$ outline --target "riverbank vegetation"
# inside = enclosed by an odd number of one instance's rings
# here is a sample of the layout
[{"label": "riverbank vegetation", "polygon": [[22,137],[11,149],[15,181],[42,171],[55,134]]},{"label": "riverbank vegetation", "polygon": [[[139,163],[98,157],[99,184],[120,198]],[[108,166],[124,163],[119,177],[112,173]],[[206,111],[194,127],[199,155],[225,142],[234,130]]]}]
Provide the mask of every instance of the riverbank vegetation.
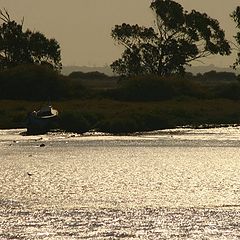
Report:
[{"label": "riverbank vegetation", "polygon": [[[86,73],[80,72],[74,72],[67,76],[60,74],[61,64],[60,46],[55,39],[47,39],[41,32],[23,31],[23,26],[10,19],[9,13],[0,11],[0,19],[4,21],[0,28],[0,128],[18,128],[26,127],[26,117],[29,112],[36,110],[50,101],[60,112],[58,126],[60,130],[81,133],[92,130],[114,133],[129,133],[169,128],[186,125],[196,126],[240,123],[240,78],[233,73],[218,73],[213,71],[195,76],[185,72],[185,66],[198,59],[212,55],[229,55],[232,49],[217,20],[194,10],[190,12],[185,11],[181,5],[171,0],[154,0],[150,6],[156,17],[156,26],[148,28],[129,24],[116,25],[112,32],[112,37],[125,48],[121,58],[113,62],[112,67],[117,76],[110,76],[97,72]],[[240,8],[238,6],[231,16],[239,28],[240,26]],[[236,48],[240,43],[239,32],[236,36]],[[238,57],[232,67],[236,68],[240,61]]]},{"label": "riverbank vegetation", "polygon": [[[223,99],[201,100],[197,99],[179,100],[167,100],[159,102],[122,102],[105,99],[90,99],[86,100],[79,100],[57,101],[51,102],[60,112],[59,128],[63,130],[81,133],[93,129],[99,131],[115,133],[129,133],[139,131],[145,131],[169,128],[173,128],[177,126],[191,125],[196,128],[201,125],[235,124],[240,124],[240,100],[236,101]],[[0,103],[0,129],[26,127],[26,119],[27,113],[43,105],[43,102],[15,101],[13,100],[1,100]]]},{"label": "riverbank vegetation", "polygon": [[[202,76],[198,77],[186,74],[185,77],[181,76],[162,77],[151,75],[124,78],[104,76],[95,72],[86,74],[78,72],[66,77],[46,66],[26,65],[20,65],[0,72],[0,128],[13,128],[26,127],[26,117],[29,112],[38,109],[50,100],[53,106],[59,110],[60,116],[58,126],[60,130],[82,133],[90,130],[94,130],[115,133],[130,133],[140,131],[146,131],[169,128],[186,125],[197,126],[211,124],[240,124],[240,83],[235,75],[230,79],[216,81],[215,77],[203,80]],[[223,76],[229,76],[226,72]]]}]

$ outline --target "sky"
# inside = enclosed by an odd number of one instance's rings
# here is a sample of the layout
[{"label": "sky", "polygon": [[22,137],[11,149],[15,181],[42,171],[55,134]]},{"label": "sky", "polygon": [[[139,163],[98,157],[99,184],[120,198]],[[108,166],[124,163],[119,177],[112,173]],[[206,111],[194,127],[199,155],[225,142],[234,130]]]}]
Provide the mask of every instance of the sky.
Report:
[{"label": "sky", "polygon": [[[77,66],[103,66],[108,65],[121,56],[122,48],[115,43],[111,37],[111,29],[117,24],[127,23],[148,26],[153,25],[154,21],[153,15],[149,7],[152,0],[43,0],[39,1],[29,0],[0,0],[0,9],[6,8],[12,19],[19,21],[24,17],[24,28],[41,32],[49,38],[54,38],[60,43],[62,54],[62,63],[66,66],[72,65]],[[228,15],[240,4],[240,0],[176,0],[188,11],[193,9],[206,13],[213,18],[218,19],[222,28],[225,30],[226,36],[231,41],[237,30],[234,23]],[[193,65],[208,65],[213,64],[220,67],[227,67],[232,64],[236,56],[236,53],[229,57],[222,57],[214,56],[196,63]]]}]

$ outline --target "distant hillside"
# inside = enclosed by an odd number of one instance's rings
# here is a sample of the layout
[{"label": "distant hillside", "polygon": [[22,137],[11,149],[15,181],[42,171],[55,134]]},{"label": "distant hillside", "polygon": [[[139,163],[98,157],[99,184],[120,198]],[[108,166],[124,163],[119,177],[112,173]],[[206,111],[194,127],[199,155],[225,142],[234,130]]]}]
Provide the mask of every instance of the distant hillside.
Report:
[{"label": "distant hillside", "polygon": [[[109,76],[113,76],[114,75],[110,67],[108,66],[102,67],[98,67],[80,66],[63,66],[62,73],[62,74],[67,75],[68,75],[73,72],[77,72],[78,71],[86,73],[89,72],[98,72],[103,73]],[[224,68],[218,67],[212,64],[213,65],[203,66],[198,66],[186,67],[186,71],[189,72],[193,73],[195,75],[198,73],[204,74],[202,73],[208,72],[213,70],[217,72],[233,72],[237,74],[240,74],[240,70],[236,71],[229,67],[230,68]]]}]

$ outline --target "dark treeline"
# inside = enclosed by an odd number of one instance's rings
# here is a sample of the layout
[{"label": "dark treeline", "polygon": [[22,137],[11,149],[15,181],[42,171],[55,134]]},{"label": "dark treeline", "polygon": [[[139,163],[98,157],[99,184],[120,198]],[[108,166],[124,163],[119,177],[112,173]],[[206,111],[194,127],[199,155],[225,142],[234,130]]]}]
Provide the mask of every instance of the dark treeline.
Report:
[{"label": "dark treeline", "polygon": [[[198,73],[194,75],[194,74],[190,72],[187,72],[183,75],[187,78],[190,79],[199,80],[218,81],[234,81],[238,79],[238,77],[234,72],[224,71],[219,71],[211,70],[204,73]],[[110,76],[107,75],[101,72],[97,71],[84,72],[80,71],[72,71],[68,76],[73,79],[84,80],[99,80],[116,79],[116,77]]]},{"label": "dark treeline", "polygon": [[225,72],[227,71],[222,72],[218,72],[214,70],[209,71],[204,73],[199,73],[195,75],[194,75],[191,73],[190,72],[186,73],[186,76],[191,79],[207,81],[234,81],[238,80],[238,76],[233,72]]},{"label": "dark treeline", "polygon": [[[232,80],[222,78],[222,81],[215,82],[215,78],[203,79],[194,77],[195,81],[187,75],[184,77],[175,76],[169,77],[143,76],[129,78],[121,81],[116,89],[112,89],[105,91],[104,96],[106,96],[117,100],[132,101],[159,101],[163,100],[191,98],[202,99],[217,99],[221,98],[230,99],[240,99],[240,82],[236,81],[237,77],[230,79]],[[214,79],[214,84],[208,84],[213,81]]]},{"label": "dark treeline", "polygon": [[45,65],[27,65],[19,65],[13,68],[0,71],[0,99],[31,100],[35,100],[48,101],[49,99],[54,100],[58,100],[76,98],[81,98],[86,96],[86,90],[81,83],[72,81],[71,78],[62,75]]},{"label": "dark treeline", "polygon": [[69,76],[70,78],[75,79],[93,80],[97,79],[98,80],[107,79],[112,78],[107,75],[98,71],[88,72],[85,73],[80,71],[75,71],[69,74]]},{"label": "dark treeline", "polygon": [[163,77],[151,75],[130,77],[126,78],[110,77],[102,73],[96,72],[83,73],[81,72],[73,72],[68,76],[64,76],[57,72],[47,66],[41,65],[20,65],[13,68],[0,71],[0,99],[33,100],[47,101],[48,99],[55,100],[78,99],[101,98],[105,98],[123,101],[157,101],[180,98],[187,97],[202,99],[224,98],[229,99],[240,99],[240,83],[237,76],[233,73],[229,72],[219,72],[212,71],[202,74],[193,75],[188,73],[184,76],[177,75],[170,77]]}]

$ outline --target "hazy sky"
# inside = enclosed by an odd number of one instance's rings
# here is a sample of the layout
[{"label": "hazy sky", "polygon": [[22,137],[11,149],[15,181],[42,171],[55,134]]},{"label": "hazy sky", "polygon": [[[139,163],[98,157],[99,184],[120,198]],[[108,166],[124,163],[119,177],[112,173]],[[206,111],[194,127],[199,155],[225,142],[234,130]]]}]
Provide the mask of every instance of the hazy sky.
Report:
[{"label": "hazy sky", "polygon": [[[33,30],[37,30],[43,33],[48,37],[54,37],[61,45],[63,65],[77,65],[102,66],[110,63],[121,55],[122,49],[114,43],[110,36],[111,30],[115,24],[120,24],[124,22],[148,26],[153,25],[153,16],[149,6],[152,0],[43,0],[39,1],[29,0],[0,0],[0,6],[7,9],[13,19],[20,21],[24,16],[24,27]],[[210,16],[219,20],[221,27],[225,30],[228,40],[236,33],[236,27],[228,15],[240,4],[240,0],[176,0],[180,3],[188,10],[195,9],[202,12],[206,12]],[[214,64],[218,66],[228,66],[232,63],[235,56],[230,57],[212,57],[207,60],[203,60],[205,64]],[[201,63],[196,63],[196,65],[201,65]]]}]

